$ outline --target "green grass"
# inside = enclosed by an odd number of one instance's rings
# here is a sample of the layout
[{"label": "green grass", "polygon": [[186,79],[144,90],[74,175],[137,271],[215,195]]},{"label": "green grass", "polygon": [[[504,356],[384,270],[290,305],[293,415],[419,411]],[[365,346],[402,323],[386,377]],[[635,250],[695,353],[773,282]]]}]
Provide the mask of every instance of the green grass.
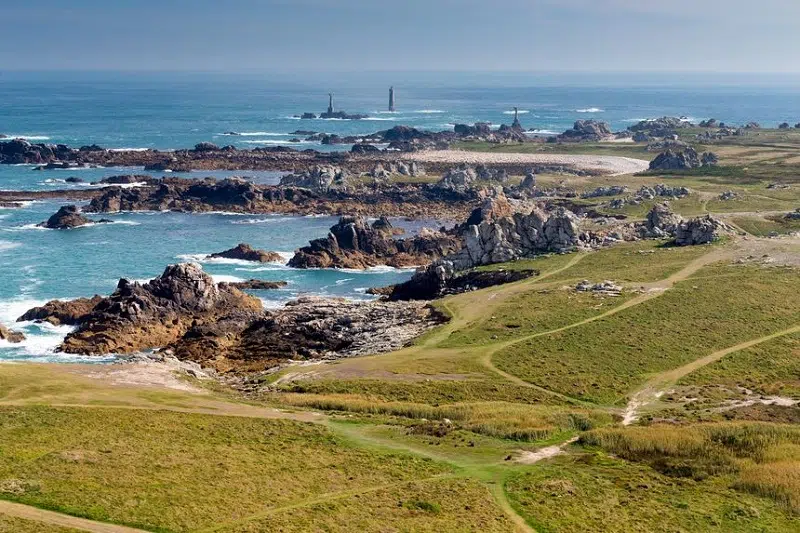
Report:
[{"label": "green grass", "polygon": [[539,532],[603,531],[608,533],[649,532],[669,533],[674,532],[787,532],[800,530],[797,521],[771,500],[739,492],[731,488],[726,478],[698,482],[690,479],[677,479],[664,476],[646,466],[628,462],[599,453],[557,458],[514,477],[506,485],[506,490],[514,508]]},{"label": "green grass", "polygon": [[482,142],[461,142],[453,145],[453,149],[457,149],[469,151],[497,153],[525,153],[593,155],[606,155],[628,157],[638,159],[651,160],[657,155],[646,151],[645,145],[630,144],[600,143],[540,143],[498,144]]},{"label": "green grass", "polygon": [[785,234],[795,232],[800,232],[800,220],[790,220],[780,216],[771,216],[766,218],[746,217],[733,218],[732,222],[737,226],[748,233],[758,237],[765,237],[774,234]]},{"label": "green grass", "polygon": [[416,480],[447,472],[448,468],[423,458],[361,449],[320,426],[289,421],[201,415],[160,411],[113,410],[97,408],[1,407],[0,412],[0,497],[96,520],[120,523],[157,531],[190,531],[237,519],[326,494]]},{"label": "green grass", "polygon": [[697,386],[722,385],[729,388],[744,387],[761,394],[800,397],[800,335],[788,335],[728,355],[718,361],[691,373],[678,382],[678,386]]},{"label": "green grass", "polygon": [[694,277],[679,283],[660,296],[606,318],[561,332],[516,344],[498,353],[494,359],[496,366],[527,381],[586,401],[615,404],[622,402],[631,389],[641,384],[649,375],[675,368],[721,349],[793,326],[800,322],[800,299],[796,298],[794,287],[800,285],[800,270],[788,268],[768,268],[717,265],[704,268]]},{"label": "green grass", "polygon": [[455,332],[439,346],[447,347],[485,345],[552,330],[592,317],[626,301],[633,296],[633,292],[626,292],[617,297],[603,296],[590,293],[573,291],[569,288],[552,288],[527,291],[506,301],[490,315]]},{"label": "green grass", "polygon": [[258,533],[266,531],[297,532],[319,531],[348,533],[356,531],[380,533],[398,531],[430,532],[435,533],[454,531],[475,531],[505,533],[514,530],[510,520],[498,509],[486,487],[477,481],[466,479],[439,479],[384,488],[366,493],[274,513],[267,517],[244,524],[221,529],[225,533]]}]

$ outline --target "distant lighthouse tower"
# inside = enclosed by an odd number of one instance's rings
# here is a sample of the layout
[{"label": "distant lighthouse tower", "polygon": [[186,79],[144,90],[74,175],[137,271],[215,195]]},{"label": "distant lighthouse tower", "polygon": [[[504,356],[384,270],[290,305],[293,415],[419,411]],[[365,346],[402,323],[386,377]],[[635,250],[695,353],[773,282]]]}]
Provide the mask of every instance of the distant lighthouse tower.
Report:
[{"label": "distant lighthouse tower", "polygon": [[393,85],[391,88],[390,86],[389,97],[389,106],[388,108],[389,112],[395,112],[395,95]]},{"label": "distant lighthouse tower", "polygon": [[329,93],[329,104],[327,112],[328,115],[332,115],[334,113],[333,100],[333,93]]}]

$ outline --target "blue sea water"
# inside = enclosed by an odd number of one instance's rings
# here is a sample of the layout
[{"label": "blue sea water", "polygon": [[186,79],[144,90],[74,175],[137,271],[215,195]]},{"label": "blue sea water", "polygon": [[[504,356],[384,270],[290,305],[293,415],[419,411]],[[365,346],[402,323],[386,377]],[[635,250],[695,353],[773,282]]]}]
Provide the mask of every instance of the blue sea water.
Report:
[{"label": "blue sea water", "polygon": [[[289,76],[196,74],[2,73],[0,77],[0,133],[33,141],[76,145],[97,144],[109,148],[184,148],[205,141],[242,147],[286,145],[302,148],[341,149],[308,143],[292,144],[293,131],[300,129],[345,135],[365,134],[403,124],[430,130],[450,129],[454,123],[510,122],[512,106],[520,107],[523,126],[547,132],[561,132],[578,119],[592,118],[607,121],[618,131],[641,119],[669,115],[698,120],[713,117],[734,124],[753,120],[772,126],[784,121],[800,123],[800,80],[789,78],[606,77],[463,74],[353,74]],[[54,298],[70,298],[112,293],[119,278],[146,280],[158,275],[167,264],[189,260],[199,261],[219,281],[254,278],[289,281],[287,288],[256,293],[271,308],[303,293],[366,299],[365,288],[407,280],[412,270],[377,269],[369,271],[295,270],[283,265],[204,260],[203,256],[244,242],[288,255],[311,239],[324,236],[335,218],[273,215],[126,213],[111,216],[115,223],[64,231],[45,230],[34,227],[67,202],[55,200],[29,203],[20,209],[0,209],[0,323],[20,329],[29,336],[21,345],[0,344],[0,360],[72,361],[77,360],[104,361],[108,359],[78,358],[54,352],[67,329],[14,322],[28,308]],[[64,183],[65,178],[75,176],[90,182],[112,175],[142,170],[121,168],[33,171],[31,166],[0,166],[0,189],[34,190],[91,187]],[[295,119],[294,115],[325,110],[328,91],[334,91],[337,108],[372,116],[361,121]],[[279,172],[208,172],[189,173],[188,177],[243,175],[259,183],[277,183]],[[394,221],[412,233],[437,221]],[[389,84],[396,86],[397,112],[387,113]],[[242,136],[223,135],[233,130]]]}]

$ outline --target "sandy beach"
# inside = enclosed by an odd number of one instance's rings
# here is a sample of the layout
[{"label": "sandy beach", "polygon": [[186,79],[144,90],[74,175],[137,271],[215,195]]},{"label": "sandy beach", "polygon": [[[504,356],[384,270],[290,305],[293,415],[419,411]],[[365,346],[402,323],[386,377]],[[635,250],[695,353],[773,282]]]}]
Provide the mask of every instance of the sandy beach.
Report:
[{"label": "sandy beach", "polygon": [[478,164],[490,165],[495,164],[525,164],[566,165],[588,170],[598,170],[611,175],[619,175],[632,174],[645,171],[649,166],[649,161],[617,156],[586,155],[531,154],[474,152],[454,150],[427,151],[408,154],[403,158],[425,163]]}]

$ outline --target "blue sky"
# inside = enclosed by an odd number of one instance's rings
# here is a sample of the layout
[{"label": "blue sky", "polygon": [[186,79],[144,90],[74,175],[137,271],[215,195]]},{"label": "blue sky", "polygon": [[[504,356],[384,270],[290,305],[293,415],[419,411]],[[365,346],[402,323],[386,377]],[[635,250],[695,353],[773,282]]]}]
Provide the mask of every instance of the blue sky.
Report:
[{"label": "blue sky", "polygon": [[375,70],[632,71],[799,72],[800,33],[795,28],[800,16],[800,0],[251,0],[40,0],[28,2],[0,1],[0,70],[174,70],[207,71]]}]

